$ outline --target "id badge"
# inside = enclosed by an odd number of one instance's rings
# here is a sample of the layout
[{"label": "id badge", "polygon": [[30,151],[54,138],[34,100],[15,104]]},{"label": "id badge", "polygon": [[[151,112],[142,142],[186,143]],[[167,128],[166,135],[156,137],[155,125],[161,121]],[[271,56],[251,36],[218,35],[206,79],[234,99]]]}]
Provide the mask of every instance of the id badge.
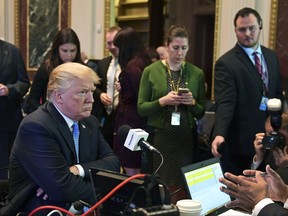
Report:
[{"label": "id badge", "polygon": [[261,111],[266,111],[267,109],[267,104],[268,98],[264,96],[262,96],[259,108]]},{"label": "id badge", "polygon": [[180,113],[178,112],[172,112],[171,121],[171,125],[178,126],[180,125]]}]

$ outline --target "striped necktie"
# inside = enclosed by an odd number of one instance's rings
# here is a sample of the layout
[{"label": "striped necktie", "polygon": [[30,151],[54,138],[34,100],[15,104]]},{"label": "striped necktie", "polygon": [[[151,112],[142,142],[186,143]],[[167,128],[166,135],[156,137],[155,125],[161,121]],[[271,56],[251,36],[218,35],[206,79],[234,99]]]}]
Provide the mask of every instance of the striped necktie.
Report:
[{"label": "striped necktie", "polygon": [[74,141],[75,148],[77,159],[77,163],[79,163],[79,133],[80,135],[79,129],[78,122],[74,122],[72,126],[73,139]]},{"label": "striped necktie", "polygon": [[255,66],[261,76],[262,79],[263,77],[263,72],[261,63],[259,58],[257,54],[257,52],[255,52],[253,53],[255,62]]},{"label": "striped necktie", "polygon": [[260,61],[260,58],[258,57],[258,53],[256,52],[253,53],[254,56],[255,66],[260,75],[263,82],[263,94],[266,95],[267,95],[268,91],[267,87],[268,83],[266,82],[268,82],[264,73],[262,65]]}]

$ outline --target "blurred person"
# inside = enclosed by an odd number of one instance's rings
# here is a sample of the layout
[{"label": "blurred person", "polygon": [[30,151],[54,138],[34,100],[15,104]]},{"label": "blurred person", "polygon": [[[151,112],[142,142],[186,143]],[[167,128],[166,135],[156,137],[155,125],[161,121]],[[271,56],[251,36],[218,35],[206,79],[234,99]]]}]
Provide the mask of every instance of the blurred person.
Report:
[{"label": "blurred person", "polygon": [[21,108],[21,104],[23,100],[23,97],[27,92],[30,86],[30,82],[27,74],[25,64],[21,55],[20,50],[13,45],[0,39],[0,75],[0,111],[1,115],[0,120],[0,169],[4,169],[0,171],[0,180],[4,180],[8,178],[7,170],[10,152],[17,132],[18,127],[23,117]]},{"label": "blurred person", "polygon": [[256,154],[254,155],[253,160],[251,165],[251,169],[256,169],[261,171],[265,171],[266,164],[269,164],[281,177],[285,183],[288,183],[288,168],[287,170],[288,164],[288,114],[284,113],[282,115],[282,125],[279,131],[283,136],[283,139],[279,140],[279,144],[283,142],[285,145],[283,149],[278,146],[272,148],[268,150],[263,144],[263,140],[264,136],[268,136],[273,130],[271,124],[270,117],[268,117],[265,123],[265,133],[258,133],[255,135],[254,146]]},{"label": "blurred person", "polygon": [[156,51],[158,54],[161,60],[168,58],[168,52],[166,47],[164,46],[160,46],[158,47],[157,47]]},{"label": "blurred person", "polygon": [[[154,147],[160,151],[164,158],[164,163],[160,168],[157,173],[162,180],[171,188],[185,188],[180,167],[193,163],[195,159],[194,155],[197,142],[196,119],[200,119],[205,114],[205,77],[203,71],[194,65],[186,61],[185,57],[189,49],[189,34],[187,30],[184,26],[173,25],[169,29],[166,35],[165,43],[168,54],[168,58],[156,62],[145,68],[141,80],[138,101],[138,111],[141,116],[148,118],[146,127],[146,131],[149,132],[148,140]],[[159,155],[153,155],[147,151],[147,156],[146,165],[143,161],[143,166],[144,172],[153,173],[161,162]],[[186,92],[180,94],[179,88],[185,88]]]},{"label": "blurred person", "polygon": [[282,93],[279,63],[276,53],[260,44],[259,39],[262,29],[263,23],[259,13],[251,8],[243,8],[236,13],[234,20],[234,29],[237,39],[237,45],[218,59],[215,65],[214,82],[215,84],[214,89],[216,108],[216,112],[212,146],[211,151],[215,157],[219,157],[224,171],[228,171],[237,175],[241,174],[244,169],[248,169],[255,153],[253,142],[256,133],[264,131],[264,123],[268,115],[266,101],[270,98],[277,98],[282,99]]},{"label": "blurred person", "polygon": [[[116,35],[113,42],[116,47],[118,47],[119,51],[118,59],[121,70],[119,77],[119,82],[116,86],[119,92],[119,103],[116,110],[115,123],[115,132],[116,134],[122,125],[128,125],[134,128],[145,128],[146,118],[140,117],[137,111],[137,101],[141,76],[145,67],[152,63],[148,55],[145,47],[141,39],[135,30],[129,26],[121,29]],[[133,152],[124,146],[116,137],[113,144],[115,153],[119,156],[121,164],[128,175],[132,175],[140,173],[141,161],[141,152],[137,151]]]},{"label": "blurred person", "polygon": [[[89,169],[92,167],[119,172],[120,168],[120,162],[101,134],[98,122],[95,117],[91,114],[95,84],[99,82],[99,78],[93,70],[83,64],[68,62],[60,65],[53,70],[50,75],[47,90],[48,101],[32,113],[26,116],[19,127],[16,139],[11,153],[9,171],[10,176],[9,183],[9,187],[8,204],[2,210],[0,215],[15,215],[20,211],[28,213],[40,206],[51,205],[69,209],[72,203],[76,201],[81,200],[91,205],[96,202],[93,190],[93,186],[90,180]],[[79,140],[78,147],[75,147],[76,143],[73,139],[74,133],[74,125],[79,126]],[[47,211],[42,211],[39,215],[47,215]]]},{"label": "blurred person", "polygon": [[154,62],[160,60],[160,57],[158,53],[154,47],[151,47],[147,48],[147,51],[150,58],[152,62]]},{"label": "blurred person", "polygon": [[42,63],[37,71],[32,84],[24,109],[24,111],[28,114],[36,110],[40,105],[45,103],[47,99],[46,96],[47,91],[47,87],[49,76],[53,69],[59,65],[66,62],[76,62],[84,64],[82,60],[81,55],[80,42],[78,37],[74,30],[70,28],[64,28],[66,29],[59,30],[56,36],[54,37],[48,58],[45,62]]},{"label": "blurred person", "polygon": [[[288,185],[286,185],[278,174],[268,165],[266,167],[266,173],[258,171],[252,170],[244,170],[244,176],[237,176],[230,173],[225,173],[225,178],[221,178],[218,180],[226,186],[221,186],[220,190],[227,194],[231,196],[236,199],[225,205],[228,208],[238,208],[242,209],[247,212],[252,212],[252,216],[288,216],[288,209],[287,211],[288,204]],[[278,204],[273,202],[276,201],[284,203],[284,208]]]},{"label": "blurred person", "polygon": [[81,58],[82,60],[85,64],[87,66],[94,70],[96,73],[98,66],[95,62],[94,62],[88,58],[88,57],[84,51],[82,51],[81,54]]},{"label": "blurred person", "polygon": [[118,54],[119,50],[113,43],[114,38],[117,33],[121,28],[117,26],[111,26],[106,35],[106,46],[109,51],[111,55],[106,57],[102,59],[98,62],[98,68],[96,72],[101,79],[99,86],[98,84],[94,94],[96,99],[94,103],[95,111],[95,115],[100,123],[102,133],[104,137],[111,147],[113,146],[114,130],[115,115],[115,111],[118,105],[119,97],[119,93],[115,86],[115,83],[118,82],[119,73],[121,72],[120,66],[118,62]]}]

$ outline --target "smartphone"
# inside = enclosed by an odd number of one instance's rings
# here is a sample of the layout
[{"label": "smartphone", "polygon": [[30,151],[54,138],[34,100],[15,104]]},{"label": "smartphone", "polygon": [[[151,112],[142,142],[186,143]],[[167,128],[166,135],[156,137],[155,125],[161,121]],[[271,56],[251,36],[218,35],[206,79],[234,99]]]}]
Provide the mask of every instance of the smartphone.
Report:
[{"label": "smartphone", "polygon": [[180,95],[184,93],[188,93],[190,90],[187,88],[179,88],[178,91],[178,95]]}]

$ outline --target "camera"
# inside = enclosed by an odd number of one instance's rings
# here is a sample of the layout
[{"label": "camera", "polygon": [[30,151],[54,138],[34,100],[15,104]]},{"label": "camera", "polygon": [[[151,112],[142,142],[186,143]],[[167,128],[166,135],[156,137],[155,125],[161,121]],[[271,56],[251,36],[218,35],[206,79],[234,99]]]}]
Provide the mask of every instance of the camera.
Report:
[{"label": "camera", "polygon": [[280,99],[274,98],[268,100],[267,105],[268,110],[270,117],[270,123],[273,130],[269,135],[265,135],[262,141],[262,145],[267,149],[270,149],[276,147],[283,149],[285,145],[285,139],[284,135],[280,132],[279,131],[281,127],[282,123],[282,116],[281,118],[282,112],[282,104]]}]

